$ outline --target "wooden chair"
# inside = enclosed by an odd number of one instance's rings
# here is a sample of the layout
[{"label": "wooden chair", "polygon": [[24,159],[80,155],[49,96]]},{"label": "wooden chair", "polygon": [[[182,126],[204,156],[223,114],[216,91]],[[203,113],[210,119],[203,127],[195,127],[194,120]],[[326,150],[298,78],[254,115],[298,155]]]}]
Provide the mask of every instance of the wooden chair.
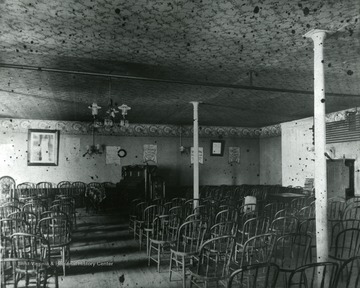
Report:
[{"label": "wooden chair", "polygon": [[[148,261],[149,267],[152,259],[157,265],[157,271],[160,272],[161,260],[161,256],[166,250],[170,251],[170,246],[175,240],[175,239],[169,228],[169,215],[159,215],[153,220],[152,227],[151,231],[149,235]],[[152,251],[156,251],[155,255],[153,255]]]},{"label": "wooden chair", "polygon": [[143,202],[143,200],[139,198],[135,198],[130,202],[129,215],[129,233],[135,234],[135,223],[137,215],[136,206],[138,203]]},{"label": "wooden chair", "polygon": [[283,282],[281,283],[282,287],[287,287],[287,280],[290,273],[301,266],[311,263],[310,245],[313,238],[308,234],[295,233],[291,233],[280,236],[275,243],[273,252],[270,261],[277,264],[279,267],[279,271],[282,278]]},{"label": "wooden chair", "polygon": [[340,267],[336,276],[335,281],[333,288],[347,288],[360,287],[360,256],[355,256],[345,261]]},{"label": "wooden chair", "polygon": [[[49,269],[55,275],[55,287],[58,287],[58,283],[57,272],[55,266],[51,265],[49,253],[43,253],[41,248],[46,246],[46,240],[37,235],[28,233],[15,233],[11,236],[14,252],[12,261],[14,264],[14,287],[17,287],[18,283],[23,276],[25,279],[25,284],[27,288],[30,281],[30,277],[34,277],[36,280],[36,287],[40,287],[41,279],[43,283],[43,287],[48,287]],[[46,250],[49,251],[48,244]]]},{"label": "wooden chair", "polygon": [[335,246],[333,250],[329,252],[329,257],[340,264],[340,265],[348,259],[355,256],[360,256],[360,228],[349,228],[341,231],[338,234],[335,241]]},{"label": "wooden chair", "polygon": [[227,284],[227,288],[237,288],[235,287],[244,288],[275,288],[277,283],[278,273],[279,275],[279,268],[277,264],[271,263],[258,263],[260,264],[247,265],[242,267],[231,274],[229,280]]},{"label": "wooden chair", "polygon": [[150,205],[145,208],[143,212],[143,215],[142,220],[137,221],[138,228],[137,226],[137,228],[139,232],[139,247],[141,251],[142,241],[143,237],[145,237],[146,251],[147,256],[149,252],[149,249],[150,237],[149,237],[153,230],[153,222],[156,217],[161,214],[161,211],[162,207],[158,205],[154,204],[155,205]]},{"label": "wooden chair", "polygon": [[283,216],[285,217],[280,217],[276,218],[271,222],[269,232],[274,233],[279,236],[285,234],[294,233],[298,231],[299,223],[298,219],[296,217],[292,216]]},{"label": "wooden chair", "polygon": [[24,220],[26,222],[30,225],[30,232],[28,233],[36,234],[37,232],[37,228],[38,220],[36,214],[28,211],[16,211],[18,212],[14,212],[8,215],[8,218],[12,218]]},{"label": "wooden chair", "polygon": [[35,199],[27,203],[23,206],[22,211],[27,212],[31,212],[35,214],[38,220],[41,219],[41,214],[46,211],[47,211],[47,207],[45,203],[40,199]]},{"label": "wooden chair", "polygon": [[272,255],[276,239],[276,235],[271,233],[263,233],[265,234],[260,234],[252,237],[247,240],[244,244],[241,252],[237,254],[237,258],[234,258],[232,262],[231,269],[233,271],[238,269],[245,265],[249,265],[259,263],[269,262]]},{"label": "wooden chair", "polygon": [[10,203],[5,203],[0,206],[0,218],[7,218],[9,214],[16,212],[21,211],[21,209],[13,204],[14,203],[8,202]]},{"label": "wooden chair", "polygon": [[75,199],[75,207],[84,207],[85,203],[84,197],[85,198],[86,187],[86,183],[80,181],[76,181],[71,184],[71,185],[73,189],[73,196]]},{"label": "wooden chair", "polygon": [[0,203],[9,198],[16,198],[15,196],[16,183],[14,179],[12,177],[8,176],[4,176],[0,177]]},{"label": "wooden chair", "polygon": [[288,281],[288,288],[294,287],[299,288],[330,288],[334,283],[335,278],[338,270],[338,264],[333,262],[320,262],[316,263],[312,263],[304,265],[294,270],[290,275]]},{"label": "wooden chair", "polygon": [[183,282],[183,287],[186,288],[186,270],[193,262],[199,251],[201,245],[202,245],[207,228],[206,221],[198,220],[192,220],[183,223],[179,228],[176,234],[176,240],[170,248],[170,265],[169,272],[170,282],[172,279],[172,274],[177,273],[180,275]]},{"label": "wooden chair", "polygon": [[25,202],[35,197],[35,184],[30,182],[24,182],[17,185],[17,192],[19,200]]},{"label": "wooden chair", "polygon": [[251,218],[245,221],[245,223],[243,224],[241,229],[238,229],[238,232],[236,236],[236,241],[234,258],[237,259],[239,253],[242,253],[244,246],[246,241],[255,236],[267,233],[269,229],[270,221],[270,219],[266,217],[258,217],[254,218]]},{"label": "wooden chair", "polygon": [[208,287],[209,283],[213,283],[217,284],[226,281],[230,275],[229,272],[230,262],[232,257],[235,244],[235,237],[228,235],[225,235],[213,238],[206,241],[201,245],[199,254],[199,258],[195,267],[190,267],[190,288],[193,284],[198,287]]},{"label": "wooden chair", "polygon": [[46,253],[50,253],[50,258],[56,258],[60,257],[63,269],[63,274],[65,277],[65,271],[66,263],[70,261],[70,252],[71,234],[71,230],[69,221],[62,217],[47,217],[40,220],[38,225],[39,233],[47,242],[42,243],[43,250],[44,248]]}]

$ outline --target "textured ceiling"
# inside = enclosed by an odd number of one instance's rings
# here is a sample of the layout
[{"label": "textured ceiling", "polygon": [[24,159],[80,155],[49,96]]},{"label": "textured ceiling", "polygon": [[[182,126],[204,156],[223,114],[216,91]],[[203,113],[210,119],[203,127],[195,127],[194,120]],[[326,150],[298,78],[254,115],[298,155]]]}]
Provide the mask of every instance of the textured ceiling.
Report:
[{"label": "textured ceiling", "polygon": [[127,117],[132,123],[177,124],[192,124],[192,107],[189,101],[201,101],[199,112],[199,122],[203,125],[262,127],[313,115],[313,42],[302,36],[311,29],[325,29],[332,32],[325,41],[325,69],[327,100],[326,105],[327,113],[360,105],[360,0],[312,1],[295,0],[281,1],[228,1],[194,0],[160,1],[142,0],[138,1],[92,0],[82,1],[58,0],[0,0],[0,117],[60,120],[91,121],[89,106],[95,100],[105,111],[111,97],[119,105],[125,103],[133,108]]}]

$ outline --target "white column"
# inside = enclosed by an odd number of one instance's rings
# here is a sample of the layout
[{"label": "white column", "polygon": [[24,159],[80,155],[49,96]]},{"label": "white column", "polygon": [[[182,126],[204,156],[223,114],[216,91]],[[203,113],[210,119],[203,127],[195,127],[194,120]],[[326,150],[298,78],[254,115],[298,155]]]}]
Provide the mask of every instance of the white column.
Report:
[{"label": "white column", "polygon": [[[194,153],[193,174],[193,198],[195,199],[199,199],[199,139],[198,112],[198,108],[199,102],[189,102],[193,104],[193,145]],[[194,202],[194,208],[198,207],[198,200],[197,200],[195,201]]]},{"label": "white column", "polygon": [[315,194],[316,200],[315,204],[316,216],[316,240],[317,262],[328,261],[328,251],[329,247],[328,242],[327,215],[327,178],[326,159],[325,155],[326,149],[326,134],[325,111],[325,91],[324,68],[323,46],[327,31],[314,29],[308,32],[304,36],[312,39],[314,43],[314,107],[315,159],[315,172],[314,177],[315,185]]}]

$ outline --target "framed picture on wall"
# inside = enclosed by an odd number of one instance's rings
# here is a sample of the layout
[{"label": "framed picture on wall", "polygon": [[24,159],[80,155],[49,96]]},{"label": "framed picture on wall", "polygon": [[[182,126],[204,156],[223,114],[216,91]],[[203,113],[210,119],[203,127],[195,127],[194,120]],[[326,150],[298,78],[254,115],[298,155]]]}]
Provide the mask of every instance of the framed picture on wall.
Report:
[{"label": "framed picture on wall", "polygon": [[223,140],[211,140],[210,155],[213,156],[223,156],[224,152],[225,141]]},{"label": "framed picture on wall", "polygon": [[59,130],[34,129],[28,129],[28,166],[58,166],[59,150]]}]

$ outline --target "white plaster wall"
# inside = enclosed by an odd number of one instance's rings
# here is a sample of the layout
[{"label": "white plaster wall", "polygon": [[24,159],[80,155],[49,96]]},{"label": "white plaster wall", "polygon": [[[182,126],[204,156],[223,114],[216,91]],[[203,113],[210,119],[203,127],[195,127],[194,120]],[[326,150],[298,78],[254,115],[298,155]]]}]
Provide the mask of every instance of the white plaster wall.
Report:
[{"label": "white plaster wall", "polygon": [[282,136],[281,140],[282,150],[282,185],[286,186],[290,185],[295,186],[304,186],[305,182],[305,178],[314,178],[314,147],[312,144],[312,131],[310,129],[313,124],[312,118],[301,119],[301,120],[283,123],[281,125]]},{"label": "white plaster wall", "polygon": [[[82,181],[86,183],[97,181],[102,182],[106,181],[119,182],[121,175],[121,166],[126,165],[143,164],[143,144],[158,144],[158,173],[164,177],[168,186],[192,185],[193,178],[192,167],[190,163],[190,155],[181,155],[179,151],[179,139],[175,137],[152,137],[106,136],[97,135],[94,142],[111,146],[120,146],[127,150],[127,156],[121,159],[121,165],[105,165],[105,154],[83,157],[86,145],[92,144],[92,135],[72,135],[60,133],[59,166],[27,166],[27,133],[14,131],[1,131],[0,140],[0,164],[0,176],[7,175],[12,176],[18,183],[47,181],[57,183],[64,180],[73,181]],[[243,184],[259,184],[259,139],[225,139],[225,152],[223,157],[216,157],[210,156],[210,138],[200,138],[200,144],[204,149],[204,164],[200,164],[200,185]],[[241,150],[241,164],[228,164],[228,146],[239,146]],[[67,147],[68,141],[77,137],[80,141],[80,150],[75,158],[72,152],[73,147]],[[192,146],[192,138],[186,138],[182,140],[184,146]]]},{"label": "white plaster wall", "polygon": [[282,184],[282,171],[281,167],[282,163],[281,146],[281,135],[280,137],[276,137],[260,138],[260,184],[269,185],[275,185]]},{"label": "white plaster wall", "polygon": [[[307,118],[299,120],[281,124],[282,134],[282,177],[283,185],[304,186],[305,178],[313,178],[315,166],[312,139],[312,131],[308,129],[311,128],[313,124],[313,118]],[[335,159],[344,158],[355,159],[355,194],[360,194],[359,190],[360,186],[360,165],[359,161],[360,153],[360,141],[351,141],[351,142],[327,144],[326,149],[335,148]]]}]

